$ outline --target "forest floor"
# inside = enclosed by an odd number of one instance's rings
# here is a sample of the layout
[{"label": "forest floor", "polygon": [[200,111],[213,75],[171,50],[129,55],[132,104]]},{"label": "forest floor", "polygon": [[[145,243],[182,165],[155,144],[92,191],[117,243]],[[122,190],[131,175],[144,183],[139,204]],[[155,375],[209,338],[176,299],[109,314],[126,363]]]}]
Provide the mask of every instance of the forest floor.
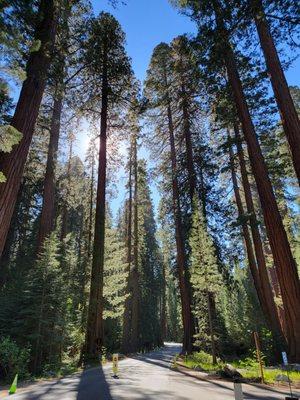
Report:
[{"label": "forest floor", "polygon": [[[145,354],[127,358],[119,362],[118,378],[113,377],[111,362],[101,367],[91,368],[64,378],[37,383],[19,390],[16,395],[4,397],[0,399],[33,400],[41,399],[46,400],[134,400],[138,399],[189,400],[225,400],[234,399],[233,383],[219,379],[209,379],[207,374],[196,371],[191,371],[179,366],[175,369],[173,364],[174,356],[180,352],[180,345],[169,343],[162,349]],[[265,399],[263,400],[282,399],[288,394],[286,390],[260,385],[243,384],[244,399],[248,400]],[[296,394],[300,397],[300,391]]]}]

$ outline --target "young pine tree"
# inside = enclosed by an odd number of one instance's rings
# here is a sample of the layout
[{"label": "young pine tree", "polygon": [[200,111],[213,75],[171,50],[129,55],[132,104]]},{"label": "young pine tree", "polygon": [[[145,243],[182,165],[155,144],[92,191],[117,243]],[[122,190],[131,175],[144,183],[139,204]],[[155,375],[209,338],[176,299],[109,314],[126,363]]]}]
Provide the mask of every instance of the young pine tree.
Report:
[{"label": "young pine tree", "polygon": [[194,201],[192,223],[192,227],[190,235],[189,242],[191,249],[191,282],[194,290],[195,308],[195,314],[197,319],[199,330],[196,335],[199,347],[206,349],[208,341],[210,343],[210,347],[213,360],[213,364],[217,362],[217,350],[216,346],[217,334],[216,326],[215,303],[221,288],[221,278],[218,269],[218,263],[215,251],[215,247],[212,238],[208,232],[206,223],[195,196]]}]

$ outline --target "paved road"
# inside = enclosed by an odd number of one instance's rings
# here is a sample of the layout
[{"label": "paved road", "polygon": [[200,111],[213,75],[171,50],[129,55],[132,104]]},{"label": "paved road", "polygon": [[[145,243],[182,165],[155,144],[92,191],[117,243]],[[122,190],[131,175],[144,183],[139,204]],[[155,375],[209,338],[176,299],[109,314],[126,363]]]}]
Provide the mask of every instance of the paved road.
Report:
[{"label": "paved road", "polygon": [[[138,399],[151,400],[225,400],[234,399],[233,387],[232,383],[220,381],[208,381],[196,379],[169,368],[171,360],[175,354],[180,352],[180,346],[168,343],[164,349],[141,356],[124,360],[119,363],[119,380],[112,377],[111,364],[100,368],[95,368],[55,381],[35,385],[18,394],[6,398],[18,400],[106,400],[134,400]],[[244,391],[244,400],[265,399],[263,400],[284,399],[284,394],[247,385],[243,385]]]}]

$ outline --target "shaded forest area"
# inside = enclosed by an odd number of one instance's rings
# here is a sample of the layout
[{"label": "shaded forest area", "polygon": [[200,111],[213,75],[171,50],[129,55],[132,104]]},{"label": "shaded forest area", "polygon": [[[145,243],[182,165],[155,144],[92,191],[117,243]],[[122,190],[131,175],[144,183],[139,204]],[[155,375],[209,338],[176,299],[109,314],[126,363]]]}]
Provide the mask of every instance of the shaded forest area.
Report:
[{"label": "shaded forest area", "polygon": [[[287,56],[298,52],[300,4],[292,0],[201,0],[171,1],[172,5],[195,22],[198,34],[177,36],[169,43],[156,43],[144,82],[137,82],[126,50],[125,33],[113,15],[103,11],[96,17],[88,0],[15,0],[0,3],[1,49],[0,112],[0,376],[8,379],[17,372],[20,376],[43,375],[117,352],[128,354],[152,349],[168,341],[182,341],[184,354],[200,350],[211,354],[213,361],[247,357],[255,349],[251,332],[258,332],[266,363],[278,363],[283,350],[287,351],[290,362],[300,362],[300,290],[298,270],[300,263],[300,121],[300,88],[288,86],[284,72],[294,60]],[[117,213],[110,206],[118,190],[120,169],[126,173],[124,200]],[[89,131],[89,146],[84,158],[79,157],[76,145]],[[156,213],[151,191],[154,183],[158,186],[161,198]],[[21,88],[17,98],[12,97],[11,86],[16,91],[17,84]]]}]

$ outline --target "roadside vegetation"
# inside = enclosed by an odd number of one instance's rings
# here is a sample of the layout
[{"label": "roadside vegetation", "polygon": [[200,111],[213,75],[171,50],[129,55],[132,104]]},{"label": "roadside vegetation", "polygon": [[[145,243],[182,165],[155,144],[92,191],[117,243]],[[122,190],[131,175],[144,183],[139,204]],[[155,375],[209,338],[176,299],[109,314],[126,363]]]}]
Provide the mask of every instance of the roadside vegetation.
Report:
[{"label": "roadside vegetation", "polygon": [[[260,378],[261,378],[259,365],[254,356],[230,361],[222,361],[218,359],[216,364],[213,364],[211,355],[203,351],[199,351],[183,357],[182,362],[184,366],[191,369],[198,370],[208,373],[212,373],[221,374],[226,364],[228,363],[238,371],[242,375],[243,379],[256,382],[260,382]],[[283,369],[278,366],[274,367],[272,366],[264,366],[264,377],[265,383],[270,384],[285,381],[284,378],[279,380],[278,377],[282,378],[283,376],[287,377],[287,373],[286,369]],[[300,372],[295,370],[289,370],[289,376],[290,380],[293,385],[300,385]]]}]

